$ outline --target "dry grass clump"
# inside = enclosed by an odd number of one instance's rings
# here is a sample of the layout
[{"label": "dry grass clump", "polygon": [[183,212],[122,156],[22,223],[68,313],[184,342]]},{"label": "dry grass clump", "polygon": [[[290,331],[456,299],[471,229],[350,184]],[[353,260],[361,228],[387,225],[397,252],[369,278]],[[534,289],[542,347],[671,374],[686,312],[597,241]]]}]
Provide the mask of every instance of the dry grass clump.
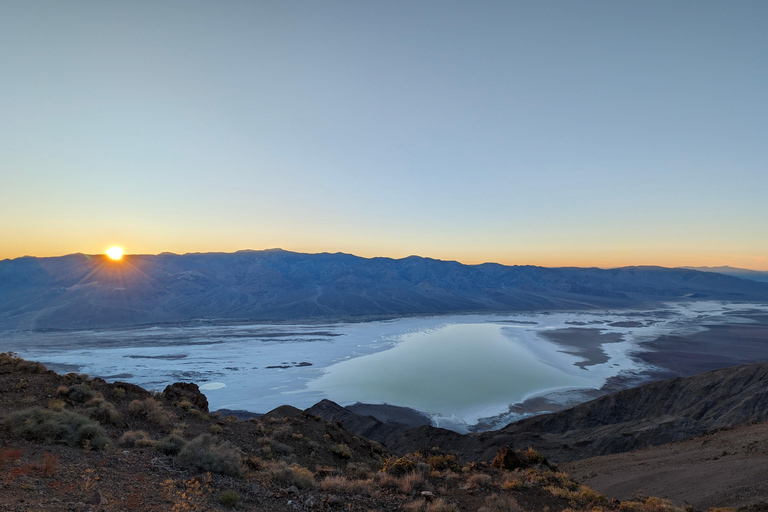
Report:
[{"label": "dry grass clump", "polygon": [[490,488],[492,485],[492,478],[490,475],[483,473],[475,473],[470,476],[467,480],[467,489],[479,489]]},{"label": "dry grass clump", "polygon": [[48,443],[63,443],[68,445],[104,449],[110,441],[105,431],[98,423],[82,415],[69,411],[54,411],[36,407],[13,412],[3,423],[9,427],[13,435],[27,440]]},{"label": "dry grass clump", "polygon": [[484,505],[477,512],[522,512],[523,510],[513,496],[493,494],[487,497],[486,497]]},{"label": "dry grass clump", "polygon": [[151,423],[163,426],[168,424],[175,419],[175,417],[172,412],[165,410],[159,402],[151,397],[149,397],[143,400],[134,400],[128,405],[128,412],[144,417]]},{"label": "dry grass clump", "polygon": [[[594,505],[607,504],[609,500],[606,496],[584,485],[579,485],[574,489],[557,485],[549,485],[543,488],[548,491],[555,497],[569,500],[573,504],[588,505]],[[645,510],[645,512],[671,512],[671,510],[660,509],[658,510]]]},{"label": "dry grass clump", "polygon": [[119,445],[125,447],[137,447],[156,446],[156,441],[152,440],[147,433],[141,430],[134,431],[130,430],[123,433],[121,437],[117,440]]},{"label": "dry grass clump", "polygon": [[300,489],[309,489],[314,488],[315,484],[314,475],[309,469],[295,464],[289,466],[284,460],[267,465],[266,469],[272,482],[277,485],[285,487],[295,486]]},{"label": "dry grass clump", "polygon": [[184,445],[174,460],[176,464],[185,467],[191,467],[203,471],[208,471],[231,476],[239,476],[241,472],[241,462],[242,458],[240,450],[227,442],[219,443],[209,434],[202,434]]},{"label": "dry grass clump", "polygon": [[413,472],[399,477],[399,487],[401,491],[407,494],[426,490],[430,487],[422,472]]},{"label": "dry grass clump", "polygon": [[64,410],[65,406],[65,402],[64,401],[59,399],[52,398],[48,400],[47,404],[47,408],[50,410],[58,412]]},{"label": "dry grass clump", "polygon": [[354,494],[365,495],[370,495],[374,488],[374,481],[371,479],[351,479],[343,476],[335,475],[331,475],[323,478],[319,484],[320,489],[327,492]]}]

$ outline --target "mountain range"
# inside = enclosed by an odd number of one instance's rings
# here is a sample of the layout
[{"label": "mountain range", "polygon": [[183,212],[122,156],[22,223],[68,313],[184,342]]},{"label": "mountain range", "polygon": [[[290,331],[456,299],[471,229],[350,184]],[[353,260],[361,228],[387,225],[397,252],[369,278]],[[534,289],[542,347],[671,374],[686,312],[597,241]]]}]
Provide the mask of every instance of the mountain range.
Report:
[{"label": "mountain range", "polygon": [[501,312],[635,307],[654,301],[696,299],[760,301],[768,299],[768,284],[717,273],[678,268],[649,267],[597,268],[508,266],[492,263],[470,265],[415,256],[400,259],[360,257],[341,253],[304,254],[275,249],[229,253],[130,255],[116,262],[103,255],[76,254],[49,258],[25,257],[0,261],[0,330],[59,329],[79,329],[202,321],[225,321],[365,320],[372,317],[475,312]]}]

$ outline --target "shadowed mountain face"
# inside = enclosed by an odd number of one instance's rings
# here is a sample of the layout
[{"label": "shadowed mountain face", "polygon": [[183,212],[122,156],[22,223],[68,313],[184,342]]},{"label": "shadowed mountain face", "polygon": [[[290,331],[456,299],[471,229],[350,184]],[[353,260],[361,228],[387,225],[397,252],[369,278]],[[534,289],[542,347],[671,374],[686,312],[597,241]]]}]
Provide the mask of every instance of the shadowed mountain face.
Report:
[{"label": "shadowed mountain face", "polygon": [[303,254],[278,250],[175,255],[171,254],[128,256],[116,263],[103,256],[72,255],[55,258],[22,258],[0,261],[0,329],[74,329],[189,321],[197,319],[234,320],[360,319],[370,316],[449,313],[456,312],[499,312],[641,306],[643,301],[676,300],[691,298],[727,300],[768,300],[768,284],[713,273],[655,267],[630,267],[607,270],[592,268],[550,268],[491,264],[469,265],[412,256],[404,259],[374,258],[368,259],[346,254]]},{"label": "shadowed mountain face", "polygon": [[715,429],[768,421],[768,363],[759,363],[717,370],[690,377],[659,381],[611,394],[566,410],[521,420],[495,431],[464,435],[430,426],[422,426],[405,432],[388,448],[405,453],[424,446],[438,446],[470,460],[491,461],[499,445],[506,444],[520,450],[532,445],[552,461],[566,461],[624,452],[681,440]]}]

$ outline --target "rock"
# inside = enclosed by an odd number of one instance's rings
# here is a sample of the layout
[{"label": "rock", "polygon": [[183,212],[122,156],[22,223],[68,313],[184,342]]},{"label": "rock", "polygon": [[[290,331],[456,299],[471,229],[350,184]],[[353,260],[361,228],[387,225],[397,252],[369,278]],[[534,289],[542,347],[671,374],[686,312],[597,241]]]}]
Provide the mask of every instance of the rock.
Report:
[{"label": "rock", "polygon": [[526,466],[526,461],[523,459],[513,450],[507,445],[502,445],[499,449],[491,464],[492,467],[501,469],[512,470],[517,468]]},{"label": "rock", "polygon": [[174,402],[179,401],[185,398],[189,400],[194,405],[204,412],[208,412],[208,402],[206,396],[200,392],[199,387],[193,383],[177,382],[166,387],[162,394],[165,398]]}]

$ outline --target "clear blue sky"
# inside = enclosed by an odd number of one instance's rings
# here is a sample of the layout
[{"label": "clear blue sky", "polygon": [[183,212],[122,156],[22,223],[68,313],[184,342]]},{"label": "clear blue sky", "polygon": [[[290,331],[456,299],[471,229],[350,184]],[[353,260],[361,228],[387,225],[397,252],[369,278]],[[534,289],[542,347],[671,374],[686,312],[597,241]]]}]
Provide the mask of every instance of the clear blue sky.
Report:
[{"label": "clear blue sky", "polygon": [[33,1],[0,3],[0,258],[102,252],[113,243],[132,253],[228,251],[277,247],[305,252],[340,251],[363,255],[401,257],[413,254],[472,263],[615,266],[632,264],[723,265],[768,269],[768,1],[753,1],[349,1],[89,1]]}]

